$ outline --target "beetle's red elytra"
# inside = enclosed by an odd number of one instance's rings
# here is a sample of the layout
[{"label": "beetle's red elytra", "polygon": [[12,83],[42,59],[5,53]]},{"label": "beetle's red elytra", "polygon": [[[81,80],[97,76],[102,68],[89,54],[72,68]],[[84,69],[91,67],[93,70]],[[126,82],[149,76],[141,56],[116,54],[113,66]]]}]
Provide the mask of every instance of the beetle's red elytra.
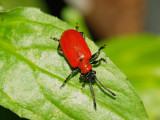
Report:
[{"label": "beetle's red elytra", "polygon": [[74,70],[72,72],[66,79],[62,85],[61,88],[65,86],[66,83],[72,75],[78,72],[81,70],[80,80],[83,81],[82,88],[84,87],[86,82],[89,81],[93,97],[93,99],[95,110],[96,108],[96,104],[94,91],[92,85],[92,84],[95,80],[99,82],[99,83],[103,88],[109,92],[114,96],[116,96],[113,92],[106,88],[97,78],[95,74],[97,73],[93,70],[92,69],[92,64],[97,64],[101,62],[101,61],[105,62],[107,61],[103,58],[101,58],[97,60],[95,60],[99,55],[101,50],[105,48],[105,45],[99,48],[98,52],[92,55],[90,50],[85,40],[85,36],[83,32],[78,32],[78,25],[76,25],[76,30],[72,29],[71,29],[64,31],[60,39],[60,40],[54,37],[52,39],[59,42],[58,48],[57,49],[59,54],[64,55],[64,56],[68,61],[72,68],[74,68]]},{"label": "beetle's red elytra", "polygon": [[79,67],[81,69],[81,73],[85,73],[89,72],[92,68],[92,66],[89,62],[89,58],[90,59],[92,55],[91,56],[91,52],[84,39],[80,33],[75,30],[71,29],[64,31],[60,39],[60,46],[62,50],[64,55],[70,64],[73,68]]}]

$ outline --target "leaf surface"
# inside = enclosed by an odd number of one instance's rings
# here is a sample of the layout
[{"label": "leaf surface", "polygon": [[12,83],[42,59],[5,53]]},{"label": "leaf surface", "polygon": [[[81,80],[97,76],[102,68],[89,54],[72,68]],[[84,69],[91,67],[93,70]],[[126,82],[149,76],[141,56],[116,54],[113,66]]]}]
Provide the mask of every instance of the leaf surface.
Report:
[{"label": "leaf surface", "polygon": [[[79,74],[75,75],[69,80],[64,88],[60,90],[60,87],[65,79],[71,72],[72,70],[65,58],[61,56],[57,53],[57,49],[58,43],[50,39],[50,37],[60,37],[63,31],[69,29],[74,28],[55,17],[42,13],[39,9],[31,8],[18,8],[11,11],[0,13],[0,104],[5,107],[10,109],[21,117],[36,120],[49,120],[54,119],[59,120],[63,119],[68,120],[74,119],[79,120],[96,120],[115,119],[119,120],[124,119],[138,119],[136,120],[149,119],[142,103],[135,91],[128,81],[126,77],[110,60],[102,51],[100,57],[106,58],[108,63],[107,64],[103,63],[99,66],[94,68],[97,72],[97,78],[107,87],[117,95],[114,99],[109,93],[105,93],[95,82],[94,87],[97,105],[97,110],[94,109],[92,97],[90,89],[88,84],[84,89],[81,89],[81,83],[79,81]],[[87,43],[93,54],[99,49],[92,41],[87,39]]]}]

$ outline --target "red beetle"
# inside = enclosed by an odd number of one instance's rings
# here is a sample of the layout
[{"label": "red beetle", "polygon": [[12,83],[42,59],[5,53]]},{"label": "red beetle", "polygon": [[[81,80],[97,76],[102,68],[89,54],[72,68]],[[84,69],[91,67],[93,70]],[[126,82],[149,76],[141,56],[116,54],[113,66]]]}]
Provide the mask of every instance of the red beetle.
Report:
[{"label": "red beetle", "polygon": [[60,40],[56,38],[51,38],[54,40],[60,42],[57,49],[60,54],[65,56],[65,57],[68,61],[70,64],[74,69],[72,72],[66,79],[62,85],[61,88],[66,85],[64,84],[69,80],[70,76],[76,73],[80,70],[81,70],[81,74],[79,79],[82,81],[83,81],[82,88],[85,86],[85,82],[89,81],[92,92],[94,104],[95,109],[96,108],[96,104],[94,92],[92,85],[92,84],[96,79],[102,87],[106,90],[110,92],[111,94],[115,96],[115,94],[108,89],[97,79],[95,75],[97,73],[93,70],[92,69],[92,64],[96,64],[102,61],[105,62],[107,61],[103,58],[98,59],[100,60],[95,60],[99,55],[101,50],[106,47],[105,46],[105,45],[99,48],[98,52],[92,55],[90,50],[88,46],[85,41],[85,37],[83,32],[78,32],[78,26],[76,26],[76,30],[72,29],[71,29],[64,31],[60,39]]}]

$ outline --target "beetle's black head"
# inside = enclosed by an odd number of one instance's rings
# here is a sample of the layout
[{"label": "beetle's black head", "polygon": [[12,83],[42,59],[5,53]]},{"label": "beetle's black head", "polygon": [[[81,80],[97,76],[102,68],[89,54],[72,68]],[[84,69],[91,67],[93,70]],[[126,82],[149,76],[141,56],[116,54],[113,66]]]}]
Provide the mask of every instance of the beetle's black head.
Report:
[{"label": "beetle's black head", "polygon": [[95,71],[91,69],[88,73],[87,72],[85,77],[87,77],[85,78],[92,81],[93,82],[94,82],[96,78],[95,74],[96,76],[96,71]]}]

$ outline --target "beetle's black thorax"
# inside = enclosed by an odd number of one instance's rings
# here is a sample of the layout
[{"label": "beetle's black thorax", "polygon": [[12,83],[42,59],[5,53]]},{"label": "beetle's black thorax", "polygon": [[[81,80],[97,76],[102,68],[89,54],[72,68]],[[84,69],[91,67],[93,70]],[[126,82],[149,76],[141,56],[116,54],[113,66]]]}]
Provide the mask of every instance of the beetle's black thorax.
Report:
[{"label": "beetle's black thorax", "polygon": [[96,78],[95,73],[96,75],[96,71],[93,71],[92,68],[87,74],[86,72],[85,78],[88,80],[92,80],[90,81],[94,82]]}]

